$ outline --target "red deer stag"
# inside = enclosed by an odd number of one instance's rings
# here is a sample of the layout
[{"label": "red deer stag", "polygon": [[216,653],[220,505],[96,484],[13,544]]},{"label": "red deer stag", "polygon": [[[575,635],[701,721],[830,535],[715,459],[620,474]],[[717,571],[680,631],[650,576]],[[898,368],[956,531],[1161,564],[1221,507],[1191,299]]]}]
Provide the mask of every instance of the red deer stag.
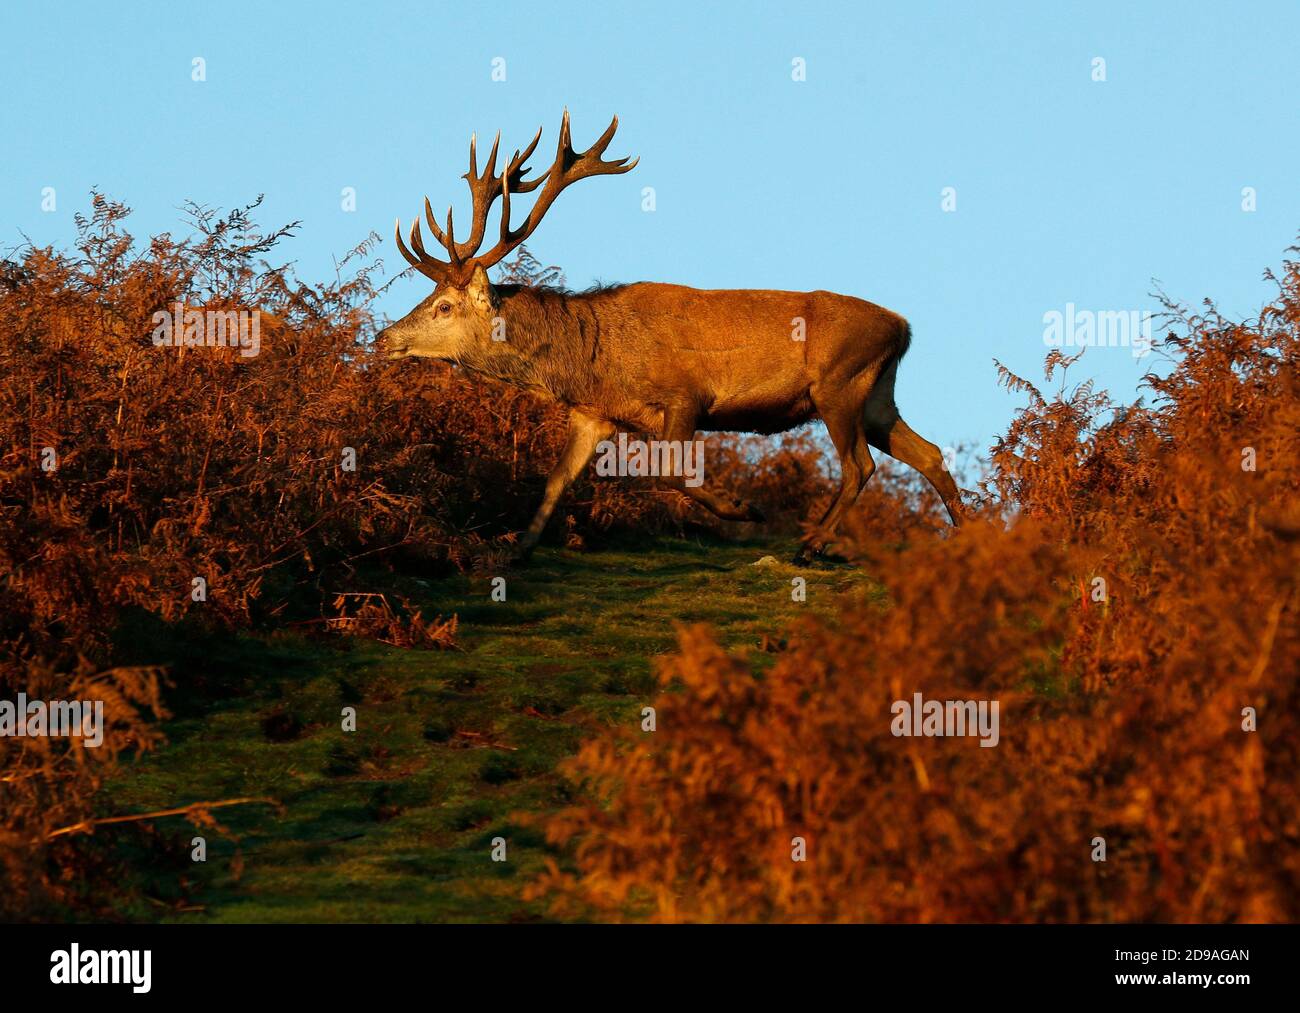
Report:
[{"label": "red deer stag", "polygon": [[[874,471],[872,446],[916,468],[938,492],[954,524],[959,523],[960,495],[937,447],[917,435],[900,417],[894,401],[895,373],[910,341],[910,326],[901,316],[865,300],[824,291],[699,290],[678,285],[642,282],[578,293],[490,283],[486,271],[527,240],[563,189],[583,178],[629,172],[637,161],[602,159],[618,127],[617,117],[586,152],[574,152],[566,109],[554,162],[544,175],[524,179],[541,131],[497,173],[499,134],[481,175],[472,138],[467,175],[474,211],[468,240],[456,241],[450,208],[443,229],[425,198],[426,224],[448,257],[444,262],[426,253],[418,218],[404,243],[399,219],[395,241],[406,261],[437,284],[432,295],[380,335],[389,357],[431,357],[535,391],[570,408],[568,440],[547,482],[544,498],[520,545],[521,556],[532,552],[563,493],[617,429],[648,433],[683,446],[700,430],[778,433],[820,416],[839,455],[841,474],[838,490],[796,559],[822,550]],[[690,484],[679,474],[664,480],[726,520],[761,520],[755,507]],[[500,239],[480,256],[490,207],[501,199]],[[542,187],[524,222],[511,227],[511,199]]]}]

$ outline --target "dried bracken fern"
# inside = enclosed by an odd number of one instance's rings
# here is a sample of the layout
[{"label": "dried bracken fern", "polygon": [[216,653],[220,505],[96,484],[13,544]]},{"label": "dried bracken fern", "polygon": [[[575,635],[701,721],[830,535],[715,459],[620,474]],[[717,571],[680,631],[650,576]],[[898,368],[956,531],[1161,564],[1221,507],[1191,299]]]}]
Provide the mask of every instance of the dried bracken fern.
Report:
[{"label": "dried bracken fern", "polygon": [[[1300,632],[1300,367],[1300,261],[1291,260],[1278,280],[1279,296],[1256,321],[1234,322],[1170,305],[1169,372],[1148,378],[1155,405],[1118,406],[1086,383],[1049,394],[1002,369],[1003,382],[1030,399],[993,451],[982,521],[941,539],[914,523],[892,547],[860,521],[858,554],[888,589],[888,605],[852,604],[833,623],[810,622],[789,632],[772,668],[727,653],[701,628],[682,631],[680,654],[663,665],[656,731],[624,730],[589,742],[568,768],[579,798],[547,826],[549,840],[568,850],[531,889],[570,916],[678,921],[1294,921],[1300,918]],[[967,737],[894,737],[890,706],[919,692],[928,700],[998,700],[1002,736],[994,749]],[[1078,365],[1053,352],[1046,377]],[[794,839],[805,842],[807,861],[792,861]],[[1093,861],[1099,838],[1107,860]]]},{"label": "dried bracken fern", "polygon": [[[428,363],[387,364],[373,354],[373,236],[342,259],[335,282],[311,286],[265,261],[295,226],[261,233],[252,221],[258,202],[225,214],[191,203],[192,237],[159,236],[141,245],[127,231],[128,207],[96,193],[70,254],[31,247],[0,263],[0,698],[71,699],[86,692],[110,701],[112,723],[104,748],[86,751],[63,740],[0,740],[0,902],[7,911],[73,902],[80,835],[47,836],[57,827],[93,825],[96,791],[121,751],[153,747],[162,710],[156,670],[116,668],[115,626],[124,612],[142,610],[165,622],[230,628],[317,625],[402,646],[449,647],[455,643],[456,617],[427,620],[402,598],[359,586],[358,567],[437,573],[502,564],[514,532],[526,526],[565,437],[563,412],[513,388],[471,382],[449,367]],[[680,502],[646,484],[587,480],[577,485],[566,508],[572,546],[612,530],[680,530],[688,515]],[[745,457],[719,449],[728,477],[789,498],[824,486],[814,445],[746,448]],[[258,355],[230,346],[155,345],[156,314],[178,308],[259,313]],[[522,251],[501,269],[514,284],[561,283],[562,275]],[[750,464],[765,450],[775,482]]]}]

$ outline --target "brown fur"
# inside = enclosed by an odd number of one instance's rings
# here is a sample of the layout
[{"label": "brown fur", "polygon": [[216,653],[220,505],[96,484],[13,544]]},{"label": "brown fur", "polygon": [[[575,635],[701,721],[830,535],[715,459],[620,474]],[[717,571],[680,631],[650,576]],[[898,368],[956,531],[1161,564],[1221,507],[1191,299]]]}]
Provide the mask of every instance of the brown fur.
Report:
[{"label": "brown fur", "polygon": [[[841,459],[841,486],[803,551],[821,550],[874,471],[871,445],[919,469],[936,489],[957,524],[960,496],[937,448],[915,434],[899,416],[892,396],[897,365],[910,343],[910,327],[902,317],[873,303],[824,291],[805,293],[759,290],[701,290],[669,284],[639,283],[574,294],[551,289],[490,285],[481,266],[463,287],[447,283],[382,335],[392,357],[431,357],[456,362],[468,370],[531,389],[571,408],[570,438],[549,481],[545,499],[521,544],[526,553],[534,546],[564,490],[591,460],[598,443],[621,428],[672,440],[690,441],[698,430],[780,433],[820,415]],[[759,520],[752,506],[686,485],[681,477],[664,480],[726,519]]]}]

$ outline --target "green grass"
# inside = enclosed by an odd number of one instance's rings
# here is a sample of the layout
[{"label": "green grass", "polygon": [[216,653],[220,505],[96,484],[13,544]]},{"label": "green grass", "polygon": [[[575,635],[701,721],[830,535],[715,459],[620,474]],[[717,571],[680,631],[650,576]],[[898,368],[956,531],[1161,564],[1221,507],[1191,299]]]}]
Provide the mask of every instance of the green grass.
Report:
[{"label": "green grass", "polygon": [[[729,649],[757,649],[763,635],[779,633],[800,615],[834,613],[839,594],[875,592],[861,572],[848,568],[808,570],[788,566],[794,542],[707,543],[649,538],[636,548],[580,553],[542,548],[528,568],[507,572],[507,601],[492,602],[489,574],[413,583],[404,589],[429,615],[457,613],[461,621],[458,651],[401,650],[361,639],[334,643],[294,636],[216,638],[198,646],[141,634],[136,651],[173,660],[175,718],[165,728],[170,743],[125,770],[108,788],[106,812],[129,813],[234,797],[272,796],[283,809],[249,804],[212,813],[237,840],[207,830],[207,863],[187,859],[194,830],[182,817],[157,821],[157,829],[175,842],[176,862],[139,872],[151,897],[121,912],[127,918],[230,922],[317,921],[501,921],[542,918],[541,907],[521,900],[521,889],[548,853],[538,831],[512,823],[512,813],[551,811],[563,805],[565,786],[554,767],[605,725],[635,719],[654,695],[653,658],[673,651],[675,622],[709,622]],[[790,600],[793,576],[807,578],[807,603]],[[508,862],[491,861],[491,840],[507,839]],[[341,709],[356,707],[358,730],[341,731]],[[750,565],[770,553],[778,565]]]}]

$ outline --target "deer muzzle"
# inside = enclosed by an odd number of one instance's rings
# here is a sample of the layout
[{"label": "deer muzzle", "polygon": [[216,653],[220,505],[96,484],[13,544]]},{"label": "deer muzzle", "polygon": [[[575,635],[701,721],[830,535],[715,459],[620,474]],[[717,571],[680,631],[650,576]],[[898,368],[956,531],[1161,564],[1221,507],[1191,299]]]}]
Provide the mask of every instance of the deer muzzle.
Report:
[{"label": "deer muzzle", "polygon": [[409,352],[409,344],[406,338],[396,331],[394,327],[387,327],[376,336],[376,344],[386,359],[398,359],[406,357]]}]

